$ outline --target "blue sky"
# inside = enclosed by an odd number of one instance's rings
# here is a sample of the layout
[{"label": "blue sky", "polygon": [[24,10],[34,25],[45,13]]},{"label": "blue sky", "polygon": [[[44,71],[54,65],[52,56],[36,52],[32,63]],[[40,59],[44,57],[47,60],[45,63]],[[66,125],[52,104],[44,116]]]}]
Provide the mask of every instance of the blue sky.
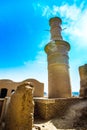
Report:
[{"label": "blue sky", "polygon": [[44,47],[50,40],[50,35],[49,31],[45,31],[46,29],[50,30],[49,23],[49,19],[56,16],[60,17],[62,20],[62,28],[66,28],[62,33],[63,39],[69,42],[71,46],[71,49],[69,53],[70,75],[72,90],[75,91],[79,91],[80,85],[80,81],[79,76],[78,67],[87,63],[87,2],[82,0],[50,0],[31,0],[33,1],[25,0],[14,0],[16,1],[8,0],[4,0],[2,1],[0,0],[0,79],[11,79],[15,81],[19,81],[23,80],[27,78],[34,78],[40,81],[45,83],[45,91],[47,91],[47,57],[44,51]]}]

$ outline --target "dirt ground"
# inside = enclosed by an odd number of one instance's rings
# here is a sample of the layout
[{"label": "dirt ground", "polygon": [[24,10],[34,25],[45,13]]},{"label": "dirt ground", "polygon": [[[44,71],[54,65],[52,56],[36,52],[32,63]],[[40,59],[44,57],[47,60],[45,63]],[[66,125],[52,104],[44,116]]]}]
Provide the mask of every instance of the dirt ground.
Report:
[{"label": "dirt ground", "polygon": [[[81,101],[81,102],[71,106],[70,107],[64,116],[60,117],[61,118],[57,117],[47,121],[40,119],[35,119],[34,121],[34,125],[32,129],[33,130],[87,130],[87,100],[85,100]],[[0,130],[2,130],[1,128],[0,126]]]},{"label": "dirt ground", "polygon": [[70,106],[70,107],[66,114],[64,114],[66,115],[60,118],[57,117],[48,121],[37,119],[39,120],[35,120],[34,125],[35,127],[36,125],[36,129],[34,126],[33,130],[60,130],[60,129],[64,130],[68,129],[66,130],[87,130],[87,100],[83,100],[85,101],[81,101],[80,103]]}]

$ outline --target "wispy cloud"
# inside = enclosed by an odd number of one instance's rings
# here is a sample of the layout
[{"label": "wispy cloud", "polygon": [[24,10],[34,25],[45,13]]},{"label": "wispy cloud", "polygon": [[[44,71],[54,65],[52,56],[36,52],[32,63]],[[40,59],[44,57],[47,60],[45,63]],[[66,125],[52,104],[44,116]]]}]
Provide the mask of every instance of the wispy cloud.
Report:
[{"label": "wispy cloud", "polygon": [[49,6],[45,6],[47,7],[43,7],[42,12],[43,10],[42,16],[47,16],[47,17],[52,13]]},{"label": "wispy cloud", "polygon": [[42,16],[49,18],[54,16],[58,16],[62,18],[63,20],[63,29],[66,25],[67,29],[65,30],[64,31],[63,35],[66,35],[67,34],[71,41],[72,40],[74,39],[76,41],[76,45],[80,44],[79,45],[79,47],[87,47],[87,25],[86,27],[87,19],[87,7],[86,9],[85,4],[86,3],[82,2],[79,7],[76,4],[76,3],[72,5],[66,4],[68,3],[62,4],[60,5],[62,6],[53,5],[52,7],[48,6],[49,5],[44,6],[40,4],[39,3],[39,7],[37,3],[37,6],[40,10],[41,8]]}]

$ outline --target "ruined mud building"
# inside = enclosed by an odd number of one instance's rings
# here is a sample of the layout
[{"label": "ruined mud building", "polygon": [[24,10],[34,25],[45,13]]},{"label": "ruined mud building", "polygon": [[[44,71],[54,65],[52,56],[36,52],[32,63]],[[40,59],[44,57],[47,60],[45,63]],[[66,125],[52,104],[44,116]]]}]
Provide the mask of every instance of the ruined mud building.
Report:
[{"label": "ruined mud building", "polygon": [[[61,25],[62,21],[60,18],[56,17],[49,19],[49,24],[51,27],[50,31],[51,33],[51,40],[45,47],[45,52],[47,53],[48,69],[48,97],[44,97],[44,84],[34,79],[28,79],[21,82],[14,82],[10,80],[0,80],[0,99],[1,97],[0,104],[0,115],[3,115],[3,105],[5,97],[11,97],[11,93],[13,93],[16,89],[17,91],[17,87],[20,86],[26,82],[32,82],[34,89],[33,97],[35,105],[33,106],[34,108],[34,117],[38,118],[37,117],[45,119],[50,119],[56,116],[62,116],[67,110],[69,106],[78,102],[82,99],[81,97],[86,97],[87,95],[87,65],[86,65],[79,67],[80,79],[80,97],[73,97],[72,96],[69,72],[69,59],[68,52],[70,49],[70,44],[66,41],[64,41],[61,35],[61,30],[62,32]],[[6,106],[6,103],[5,104]],[[8,108],[9,110],[9,107]]]}]

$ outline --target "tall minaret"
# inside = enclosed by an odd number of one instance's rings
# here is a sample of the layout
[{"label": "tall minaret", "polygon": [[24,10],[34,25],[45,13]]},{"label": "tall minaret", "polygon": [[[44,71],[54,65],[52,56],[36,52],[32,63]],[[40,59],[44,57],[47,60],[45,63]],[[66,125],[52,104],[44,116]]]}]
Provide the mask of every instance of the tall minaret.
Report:
[{"label": "tall minaret", "polygon": [[51,27],[50,31],[51,35],[51,40],[45,47],[45,52],[47,53],[48,65],[48,97],[51,98],[64,98],[71,97],[71,90],[70,81],[69,70],[69,66],[68,59],[69,61],[68,52],[70,49],[70,44],[62,39],[61,32],[62,30],[60,24],[61,26],[62,20],[58,17],[54,17],[49,20],[49,24]]}]

